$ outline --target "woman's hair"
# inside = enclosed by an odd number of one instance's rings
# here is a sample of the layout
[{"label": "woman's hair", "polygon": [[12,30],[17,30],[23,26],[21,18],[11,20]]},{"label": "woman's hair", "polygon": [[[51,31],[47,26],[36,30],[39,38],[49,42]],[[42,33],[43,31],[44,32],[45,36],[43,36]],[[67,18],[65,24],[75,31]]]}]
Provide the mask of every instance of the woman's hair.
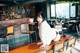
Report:
[{"label": "woman's hair", "polygon": [[41,10],[39,13],[38,11],[37,17],[41,15],[44,22],[45,18],[45,17],[43,13],[42,12]]}]

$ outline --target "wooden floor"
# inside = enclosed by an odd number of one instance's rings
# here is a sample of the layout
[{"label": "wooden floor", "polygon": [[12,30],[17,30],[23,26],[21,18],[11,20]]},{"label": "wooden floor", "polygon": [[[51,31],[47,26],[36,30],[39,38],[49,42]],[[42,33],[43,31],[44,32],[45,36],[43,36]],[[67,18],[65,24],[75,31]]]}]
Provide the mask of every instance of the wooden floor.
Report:
[{"label": "wooden floor", "polygon": [[[10,51],[7,53],[35,53],[41,50],[44,50],[38,47],[42,46],[40,45],[35,44],[37,43],[34,43],[24,46],[21,47]],[[66,37],[64,38],[63,36],[60,40],[60,41],[57,42],[68,40],[67,39],[70,37]],[[58,43],[53,41],[50,45],[51,46],[56,45],[54,44]],[[48,53],[52,53],[52,50],[48,52]]]}]

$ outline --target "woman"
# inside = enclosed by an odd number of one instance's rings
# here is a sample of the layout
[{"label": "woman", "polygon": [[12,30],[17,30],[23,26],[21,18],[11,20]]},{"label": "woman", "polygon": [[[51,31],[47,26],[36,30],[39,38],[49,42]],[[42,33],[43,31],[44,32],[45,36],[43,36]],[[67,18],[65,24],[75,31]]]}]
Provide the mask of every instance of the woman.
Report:
[{"label": "woman", "polygon": [[46,50],[47,46],[48,48],[52,40],[57,41],[60,39],[60,35],[56,33],[56,30],[55,29],[50,27],[50,26],[47,22],[47,21],[43,19],[45,18],[42,12],[39,12],[37,17],[38,25],[39,32],[39,36],[41,40],[42,41],[36,44],[42,44],[41,47],[41,48],[45,48]]}]

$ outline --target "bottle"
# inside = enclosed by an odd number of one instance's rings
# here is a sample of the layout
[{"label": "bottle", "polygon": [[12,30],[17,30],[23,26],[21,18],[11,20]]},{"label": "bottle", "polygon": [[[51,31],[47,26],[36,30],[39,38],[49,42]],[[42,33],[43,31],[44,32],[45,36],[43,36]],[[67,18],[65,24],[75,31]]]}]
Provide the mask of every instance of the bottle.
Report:
[{"label": "bottle", "polygon": [[26,14],[24,13],[26,12],[24,8],[22,6],[22,14]]}]

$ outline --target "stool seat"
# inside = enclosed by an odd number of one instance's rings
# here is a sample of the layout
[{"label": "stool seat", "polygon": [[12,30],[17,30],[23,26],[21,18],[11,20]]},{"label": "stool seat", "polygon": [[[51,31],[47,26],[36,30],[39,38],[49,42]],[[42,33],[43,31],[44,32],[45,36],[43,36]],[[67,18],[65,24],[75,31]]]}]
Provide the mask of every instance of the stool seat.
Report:
[{"label": "stool seat", "polygon": [[27,30],[26,33],[31,34],[35,32],[36,31],[33,31]]},{"label": "stool seat", "polygon": [[35,32],[33,29],[33,31],[31,30],[27,30],[26,32],[22,32],[22,34],[31,34]]}]

